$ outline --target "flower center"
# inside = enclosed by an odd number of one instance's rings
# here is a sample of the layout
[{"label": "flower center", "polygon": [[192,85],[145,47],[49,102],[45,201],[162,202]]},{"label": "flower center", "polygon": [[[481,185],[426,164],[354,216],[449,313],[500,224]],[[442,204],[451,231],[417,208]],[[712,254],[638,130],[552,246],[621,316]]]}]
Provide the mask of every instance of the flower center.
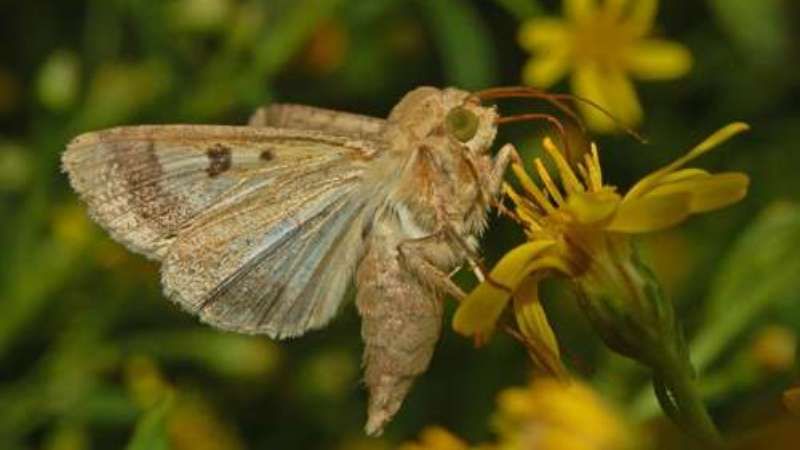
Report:
[{"label": "flower center", "polygon": [[609,69],[620,67],[623,63],[625,55],[636,39],[630,28],[618,17],[602,10],[592,17],[574,24],[574,48],[576,59],[581,63],[588,63],[599,64],[601,68]]}]

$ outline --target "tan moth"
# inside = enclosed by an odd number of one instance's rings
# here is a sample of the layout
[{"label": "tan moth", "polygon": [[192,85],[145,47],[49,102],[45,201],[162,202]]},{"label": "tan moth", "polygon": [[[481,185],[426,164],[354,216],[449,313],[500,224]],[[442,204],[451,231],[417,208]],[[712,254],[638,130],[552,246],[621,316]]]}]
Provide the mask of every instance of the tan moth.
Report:
[{"label": "tan moth", "polygon": [[[362,319],[365,379],[370,394],[366,432],[376,435],[395,414],[416,377],[427,369],[442,326],[442,294],[463,295],[447,276],[477,250],[477,238],[486,226],[487,210],[500,191],[503,173],[516,152],[506,144],[493,160],[490,151],[499,123],[515,118],[499,118],[495,108],[481,105],[480,96],[452,88],[421,87],[410,92],[382,119],[298,105],[276,104],[257,110],[248,126],[176,125],[122,127],[80,135],[70,143],[61,160],[73,187],[87,204],[92,218],[131,250],[161,262],[161,279],[165,295],[205,322],[224,330],[265,335],[278,339],[298,336],[327,324],[339,309],[347,287],[354,277],[357,290],[356,305]],[[487,90],[484,98],[510,97],[513,91]]]}]

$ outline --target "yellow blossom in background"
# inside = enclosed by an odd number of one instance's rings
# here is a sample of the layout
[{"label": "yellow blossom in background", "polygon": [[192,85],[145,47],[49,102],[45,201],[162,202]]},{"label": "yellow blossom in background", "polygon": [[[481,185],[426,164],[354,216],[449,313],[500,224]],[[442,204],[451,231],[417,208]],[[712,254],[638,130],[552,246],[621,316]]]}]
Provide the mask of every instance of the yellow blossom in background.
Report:
[{"label": "yellow blossom in background", "polygon": [[235,427],[228,423],[224,415],[214,410],[208,402],[199,397],[184,395],[179,398],[169,415],[167,425],[169,439],[172,450],[241,450],[245,447]]},{"label": "yellow blossom in background", "polygon": [[[522,79],[524,83],[542,88],[550,87],[566,75],[571,73],[571,85],[575,95],[594,101],[627,126],[635,126],[641,121],[643,114],[631,77],[643,80],[667,80],[685,75],[692,67],[692,57],[688,49],[678,43],[650,37],[658,5],[657,0],[563,0],[564,19],[549,17],[531,19],[523,24],[519,33],[520,46],[534,55],[523,69]],[[616,129],[614,122],[594,108],[580,105],[590,127],[597,132],[609,132]]]},{"label": "yellow blossom in background", "polygon": [[759,368],[767,372],[777,373],[790,370],[793,366],[795,362],[797,342],[797,336],[794,331],[790,328],[778,325],[769,325],[758,331],[750,347],[750,351],[753,359]]},{"label": "yellow blossom in background", "polygon": [[461,439],[441,427],[428,427],[422,431],[418,441],[402,444],[398,450],[610,450],[624,450],[632,448],[638,440],[635,434],[620,417],[616,411],[602,400],[591,388],[577,381],[565,382],[552,378],[542,378],[533,381],[529,386],[503,390],[498,396],[497,407],[492,423],[498,437],[495,441],[472,447]]},{"label": "yellow blossom in background", "polygon": [[[597,147],[592,145],[591,153],[585,154],[583,162],[573,168],[549,138],[544,140],[544,148],[554,163],[560,177],[561,189],[538,157],[534,162],[542,187],[534,182],[519,163],[511,166],[523,189],[521,194],[506,185],[506,192],[515,205],[515,214],[525,230],[529,241],[509,251],[496,265],[487,279],[471,292],[459,306],[453,320],[455,330],[468,336],[487,336],[492,332],[502,312],[512,298],[515,315],[521,331],[532,338],[555,344],[538,297],[538,283],[542,278],[560,273],[587,290],[629,288],[631,280],[618,278],[636,276],[635,270],[619,266],[633,259],[626,235],[660,230],[677,224],[692,214],[718,209],[744,198],[749,181],[747,176],[741,173],[711,174],[698,168],[682,168],[685,164],[710,150],[722,142],[748,128],[744,123],[734,123],[719,130],[678,160],[644,177],[624,195],[604,182]],[[636,293],[603,292],[603,298],[636,298]]]},{"label": "yellow blossom in background", "polygon": [[526,449],[549,450],[624,450],[632,447],[636,440],[633,430],[627,426],[614,409],[607,404],[593,391],[587,386],[576,381],[565,383],[549,377],[533,381],[528,387],[505,389],[499,396],[495,425],[499,435],[498,450],[522,450]]},{"label": "yellow blossom in background", "polygon": [[425,429],[420,433],[419,441],[406,443],[400,446],[398,450],[468,450],[469,446],[462,440],[443,428],[436,426],[432,426]]},{"label": "yellow blossom in background", "polygon": [[82,207],[76,203],[70,203],[60,207],[53,213],[52,222],[52,232],[54,237],[63,247],[75,250],[79,250],[86,246],[92,239],[95,231],[94,226],[85,213]]}]

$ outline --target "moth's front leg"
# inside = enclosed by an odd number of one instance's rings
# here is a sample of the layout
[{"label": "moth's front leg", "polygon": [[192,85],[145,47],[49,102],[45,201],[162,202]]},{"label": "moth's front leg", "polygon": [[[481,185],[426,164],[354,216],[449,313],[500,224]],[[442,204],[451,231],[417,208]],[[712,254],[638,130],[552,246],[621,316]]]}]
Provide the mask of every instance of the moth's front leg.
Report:
[{"label": "moth's front leg", "polygon": [[447,293],[460,302],[467,295],[451,280],[450,275],[431,261],[428,255],[434,247],[440,246],[446,251],[451,251],[447,242],[448,233],[444,227],[436,232],[424,237],[402,241],[397,248],[401,261],[406,268],[426,285],[436,290]]},{"label": "moth's front leg", "polygon": [[487,185],[487,189],[491,197],[495,198],[500,191],[503,181],[504,175],[507,170],[509,165],[513,162],[522,163],[522,160],[516,148],[511,144],[507,142],[499,151],[493,161],[493,165],[489,174],[489,179]]}]

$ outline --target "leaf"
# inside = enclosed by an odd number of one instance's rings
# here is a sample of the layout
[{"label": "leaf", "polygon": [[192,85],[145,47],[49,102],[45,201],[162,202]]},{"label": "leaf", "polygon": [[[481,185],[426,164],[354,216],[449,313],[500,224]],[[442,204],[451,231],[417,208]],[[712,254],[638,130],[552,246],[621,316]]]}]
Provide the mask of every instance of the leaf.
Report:
[{"label": "leaf", "polygon": [[276,20],[271,21],[267,31],[255,51],[253,65],[255,69],[254,73],[261,79],[271,79],[290,59],[301,47],[322,20],[332,15],[343,4],[343,0],[301,0],[289,3],[290,7],[283,11]]},{"label": "leaf", "polygon": [[796,301],[800,299],[800,279],[800,254],[797,250],[797,244],[800,240],[800,205],[792,203],[780,203],[768,207],[743,233],[723,261],[712,283],[707,304],[708,325],[698,334],[691,346],[693,358],[699,371],[708,367],[736,337],[748,329],[749,325],[768,308],[786,300]]},{"label": "leaf", "polygon": [[784,10],[787,2],[776,0],[709,0],[709,5],[721,26],[731,37],[739,47],[747,53],[749,57],[759,63],[776,64],[783,63],[788,45],[788,25],[786,19],[788,11]]},{"label": "leaf", "polygon": [[428,1],[425,0],[418,2],[429,23],[431,31],[444,65],[446,83],[465,89],[474,89],[487,87],[496,83],[498,79],[497,66],[490,34],[474,6],[463,0],[446,0]]},{"label": "leaf", "polygon": [[543,9],[537,0],[494,0],[498,5],[504,9],[511,15],[515,17],[520,22],[543,13]]},{"label": "leaf", "polygon": [[166,395],[163,399],[141,417],[135,428],[134,433],[126,448],[128,450],[170,450],[171,446],[168,439],[166,423],[168,414],[173,407],[174,399],[172,395]]}]

